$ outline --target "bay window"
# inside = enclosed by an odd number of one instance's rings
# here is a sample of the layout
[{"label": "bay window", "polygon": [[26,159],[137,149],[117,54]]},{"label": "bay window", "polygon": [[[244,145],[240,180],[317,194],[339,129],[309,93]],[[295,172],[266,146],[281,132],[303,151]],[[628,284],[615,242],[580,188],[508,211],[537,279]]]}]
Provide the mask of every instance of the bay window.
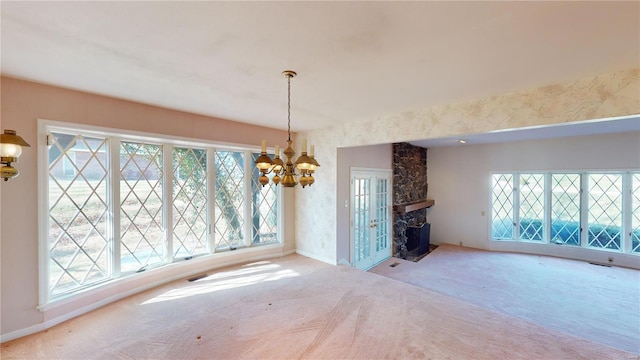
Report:
[{"label": "bay window", "polygon": [[45,121],[43,128],[47,137],[47,149],[42,162],[46,167],[42,201],[47,204],[46,216],[41,219],[46,230],[40,240],[46,253],[42,258],[43,292],[41,302],[45,304],[106,282],[198,256],[213,256],[219,252],[232,251],[259,245],[280,243],[278,209],[280,202],[280,192],[272,183],[262,188],[252,162],[256,154],[249,149],[235,148],[220,148],[212,144],[122,132],[113,130]]},{"label": "bay window", "polygon": [[491,204],[491,239],[497,241],[521,241],[585,247],[591,249],[613,251],[640,255],[640,171],[605,171],[600,172],[568,173],[492,173]]}]

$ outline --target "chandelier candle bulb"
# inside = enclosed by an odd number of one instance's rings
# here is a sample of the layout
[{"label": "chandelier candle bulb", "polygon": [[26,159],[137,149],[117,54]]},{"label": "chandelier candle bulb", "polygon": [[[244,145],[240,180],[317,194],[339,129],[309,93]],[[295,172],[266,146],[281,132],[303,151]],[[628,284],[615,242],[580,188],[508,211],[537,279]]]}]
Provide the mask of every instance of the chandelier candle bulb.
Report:
[{"label": "chandelier candle bulb", "polygon": [[303,139],[302,142],[302,148],[301,152],[304,153],[308,152],[307,151],[307,139]]},{"label": "chandelier candle bulb", "polygon": [[279,157],[280,155],[280,149],[279,145],[275,145],[275,157]]},{"label": "chandelier candle bulb", "polygon": [[263,139],[261,145],[261,151],[262,153],[266,153],[266,140]]}]

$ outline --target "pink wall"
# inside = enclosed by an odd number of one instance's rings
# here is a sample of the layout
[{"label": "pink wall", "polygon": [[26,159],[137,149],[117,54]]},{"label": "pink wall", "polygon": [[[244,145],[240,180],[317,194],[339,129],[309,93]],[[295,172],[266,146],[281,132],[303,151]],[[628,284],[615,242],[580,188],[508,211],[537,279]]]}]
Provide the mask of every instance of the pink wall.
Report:
[{"label": "pink wall", "polygon": [[20,177],[1,184],[0,268],[0,325],[2,335],[28,328],[36,327],[51,317],[38,310],[38,239],[37,150],[44,140],[37,138],[37,118],[77,123],[220,142],[247,145],[258,147],[261,139],[266,139],[269,144],[281,143],[287,136],[286,131],[266,128],[172,110],[30,82],[4,77],[0,81],[0,116],[2,129],[15,129],[32,147],[25,150],[16,166],[20,172]]}]

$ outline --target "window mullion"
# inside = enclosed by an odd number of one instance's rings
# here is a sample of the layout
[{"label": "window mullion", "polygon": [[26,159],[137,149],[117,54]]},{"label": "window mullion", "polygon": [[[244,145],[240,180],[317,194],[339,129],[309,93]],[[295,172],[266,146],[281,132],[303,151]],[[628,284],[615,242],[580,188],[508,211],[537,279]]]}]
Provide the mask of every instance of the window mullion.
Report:
[{"label": "window mullion", "polygon": [[215,149],[209,147],[207,150],[207,218],[207,225],[209,250],[210,254],[215,252],[215,239],[213,226],[215,222],[215,185],[216,181],[215,160]]},{"label": "window mullion", "polygon": [[580,173],[581,180],[580,193],[580,210],[581,214],[580,221],[580,247],[588,247],[588,213],[589,205],[588,201],[589,189],[589,183],[588,181],[589,177],[587,173]]},{"label": "window mullion", "polygon": [[243,165],[244,171],[244,189],[243,187],[244,195],[244,218],[246,219],[244,222],[245,243],[244,245],[248,247],[252,246],[253,236],[253,232],[252,225],[253,227],[252,216],[253,198],[251,189],[252,175],[253,168],[250,160],[252,159],[252,152],[247,149],[244,153],[244,161]]},{"label": "window mullion", "polygon": [[552,202],[552,177],[550,173],[545,173],[544,176],[544,215],[543,226],[544,230],[543,235],[543,241],[546,245],[551,243],[551,224]]},{"label": "window mullion", "polygon": [[165,236],[164,259],[165,263],[169,263],[173,262],[173,255],[174,251],[173,246],[173,188],[173,165],[172,156],[173,146],[164,143],[162,156],[163,158],[163,209],[163,221]]},{"label": "window mullion", "polygon": [[111,245],[110,250],[112,254],[112,276],[117,279],[121,274],[121,233],[120,218],[121,214],[120,209],[120,180],[121,176],[120,161],[120,138],[114,136],[109,138],[109,164],[110,168],[107,189],[109,202],[108,209],[110,219]]},{"label": "window mullion", "polygon": [[[284,196],[284,191],[282,191],[283,186],[276,186],[276,198],[277,210],[276,214],[277,220],[277,241],[282,244],[286,243],[285,242],[285,237],[284,214],[285,203]],[[353,224],[350,226],[353,227]]]},{"label": "window mullion", "polygon": [[513,225],[514,229],[513,234],[513,240],[518,241],[520,240],[520,183],[520,179],[521,173],[514,173],[512,178],[513,194]]},{"label": "window mullion", "polygon": [[640,251],[637,241],[639,238],[638,230],[640,230],[640,214],[634,212],[639,209],[637,203],[640,199],[640,172],[634,171],[629,174],[629,190],[628,211],[629,223],[628,233],[629,253],[637,255]]},{"label": "window mullion", "polygon": [[622,213],[621,244],[622,253],[631,253],[632,246],[631,243],[632,219],[632,196],[633,198],[632,175],[629,171],[622,174]]}]

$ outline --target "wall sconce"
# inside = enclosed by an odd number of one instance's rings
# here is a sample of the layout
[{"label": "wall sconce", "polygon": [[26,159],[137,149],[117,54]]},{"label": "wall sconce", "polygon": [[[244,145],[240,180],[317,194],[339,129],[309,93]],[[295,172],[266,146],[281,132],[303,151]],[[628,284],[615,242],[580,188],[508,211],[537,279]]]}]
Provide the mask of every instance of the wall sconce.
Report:
[{"label": "wall sconce", "polygon": [[26,141],[16,134],[16,130],[4,130],[4,133],[0,135],[0,164],[4,165],[0,169],[0,177],[7,181],[11,178],[17,177],[19,174],[18,170],[11,166],[12,163],[17,161],[22,152],[22,147],[31,147]]}]

